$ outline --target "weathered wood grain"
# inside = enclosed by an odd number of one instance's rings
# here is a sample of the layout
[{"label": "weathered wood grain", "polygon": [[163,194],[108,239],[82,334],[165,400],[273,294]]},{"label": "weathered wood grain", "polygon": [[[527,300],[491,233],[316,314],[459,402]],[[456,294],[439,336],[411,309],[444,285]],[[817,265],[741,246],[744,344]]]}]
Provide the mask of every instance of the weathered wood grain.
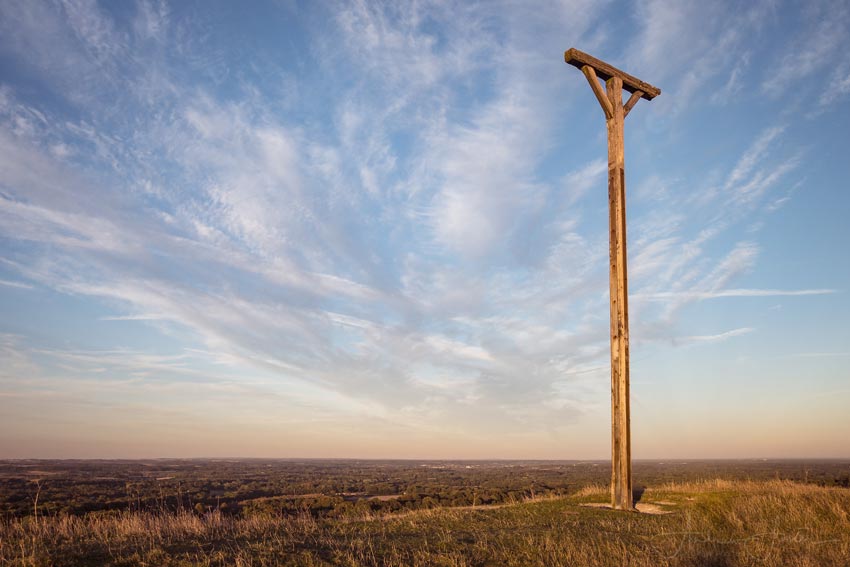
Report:
[{"label": "weathered wood grain", "polygon": [[606,122],[608,136],[609,222],[609,269],[611,341],[612,439],[612,506],[616,509],[631,510],[633,506],[631,468],[630,425],[628,295],[627,274],[625,196],[624,163],[624,125],[625,111],[622,101],[623,81],[615,76],[606,81],[607,96],[614,111],[613,118]]}]

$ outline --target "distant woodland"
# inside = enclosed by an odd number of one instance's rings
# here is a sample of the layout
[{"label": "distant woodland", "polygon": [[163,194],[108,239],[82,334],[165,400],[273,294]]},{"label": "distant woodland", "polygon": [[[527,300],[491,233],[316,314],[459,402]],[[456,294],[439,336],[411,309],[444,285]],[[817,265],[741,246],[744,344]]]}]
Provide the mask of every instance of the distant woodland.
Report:
[{"label": "distant woodland", "polygon": [[[587,485],[604,485],[611,479],[608,462],[530,461],[379,461],[323,460],[149,460],[141,461],[0,461],[0,515],[7,517],[77,515],[93,512],[167,510],[203,514],[215,510],[227,515],[296,514],[307,512],[316,517],[335,517],[348,514],[394,512],[442,507],[482,506],[509,503],[537,497],[567,495]],[[718,478],[733,480],[790,480],[822,486],[850,486],[850,461],[797,461],[749,460],[745,461],[637,461],[634,465],[635,486]]]}]

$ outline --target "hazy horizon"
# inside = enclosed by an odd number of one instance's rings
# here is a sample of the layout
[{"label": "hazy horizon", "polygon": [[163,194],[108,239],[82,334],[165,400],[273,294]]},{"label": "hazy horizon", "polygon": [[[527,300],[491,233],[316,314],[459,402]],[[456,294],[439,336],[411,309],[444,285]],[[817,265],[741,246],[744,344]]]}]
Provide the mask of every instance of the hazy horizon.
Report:
[{"label": "hazy horizon", "polygon": [[756,458],[846,458],[850,408],[850,280],[846,134],[850,128],[850,6],[845,2],[599,2],[575,0],[534,4],[447,2],[211,2],[31,0],[0,4],[0,458],[69,457],[262,457],[598,460],[610,456],[607,162],[604,117],[583,75],[563,61],[564,50],[575,46],[661,88],[661,96],[633,107],[625,126],[631,342],[632,453],[635,459]]},{"label": "hazy horizon", "polygon": [[[290,461],[294,462],[309,461],[380,462],[409,462],[488,463],[497,462],[514,463],[539,463],[610,464],[611,459],[575,459],[565,458],[559,459],[482,457],[478,458],[382,457],[301,457],[297,456],[281,457],[257,456],[253,457],[225,456],[167,456],[157,457],[149,456],[144,457],[20,457],[0,458],[4,462],[48,461],[119,462],[176,461],[214,461],[219,462],[264,461]],[[632,462],[660,464],[666,463],[679,465],[694,462],[797,462],[806,463],[829,462],[844,462],[850,460],[850,457],[699,457],[692,458],[681,457],[672,457],[668,458],[635,458]]]}]

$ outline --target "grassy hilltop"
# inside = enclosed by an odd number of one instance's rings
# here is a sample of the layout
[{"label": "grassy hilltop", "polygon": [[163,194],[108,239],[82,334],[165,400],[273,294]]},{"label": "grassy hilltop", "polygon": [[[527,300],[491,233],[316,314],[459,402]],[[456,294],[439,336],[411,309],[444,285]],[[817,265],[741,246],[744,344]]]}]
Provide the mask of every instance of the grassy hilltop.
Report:
[{"label": "grassy hilltop", "polygon": [[845,566],[850,558],[850,492],[846,488],[817,486],[787,481],[718,480],[662,484],[645,489],[639,503],[652,513],[629,513],[585,506],[607,501],[607,489],[593,484],[564,497],[552,495],[496,505],[425,509],[390,513],[352,513],[338,517],[318,517],[305,511],[299,514],[261,513],[246,516],[228,515],[216,510],[202,514],[191,511],[126,511],[4,519],[0,527],[0,564],[14,566],[138,565],[197,566],[345,565],[350,566],[599,566],[620,565],[656,567],[701,565],[711,567],[754,566]]}]

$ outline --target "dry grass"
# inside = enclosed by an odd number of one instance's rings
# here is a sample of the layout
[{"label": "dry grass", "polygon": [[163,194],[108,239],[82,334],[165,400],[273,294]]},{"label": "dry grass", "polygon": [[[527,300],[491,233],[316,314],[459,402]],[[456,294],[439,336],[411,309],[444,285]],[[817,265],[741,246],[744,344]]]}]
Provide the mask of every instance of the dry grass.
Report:
[{"label": "dry grass", "polygon": [[580,498],[606,496],[610,495],[611,490],[609,486],[598,484],[591,484],[583,487],[576,492],[575,496]]},{"label": "dry grass", "polygon": [[656,516],[583,508],[577,504],[590,500],[605,501],[608,487],[590,486],[571,497],[523,502],[496,508],[436,509],[394,516],[359,517],[319,521],[306,514],[297,517],[269,516],[238,518],[212,513],[200,517],[189,513],[129,513],[15,520],[0,522],[0,565],[20,566],[123,565],[211,566],[216,565],[259,566],[281,565],[412,566],[597,566],[618,565],[665,567],[700,565],[711,567],[762,566],[770,567],[847,565],[850,554],[850,490],[818,487],[787,482],[736,482],[711,480],[649,487],[640,500],[673,510],[672,515]]}]

